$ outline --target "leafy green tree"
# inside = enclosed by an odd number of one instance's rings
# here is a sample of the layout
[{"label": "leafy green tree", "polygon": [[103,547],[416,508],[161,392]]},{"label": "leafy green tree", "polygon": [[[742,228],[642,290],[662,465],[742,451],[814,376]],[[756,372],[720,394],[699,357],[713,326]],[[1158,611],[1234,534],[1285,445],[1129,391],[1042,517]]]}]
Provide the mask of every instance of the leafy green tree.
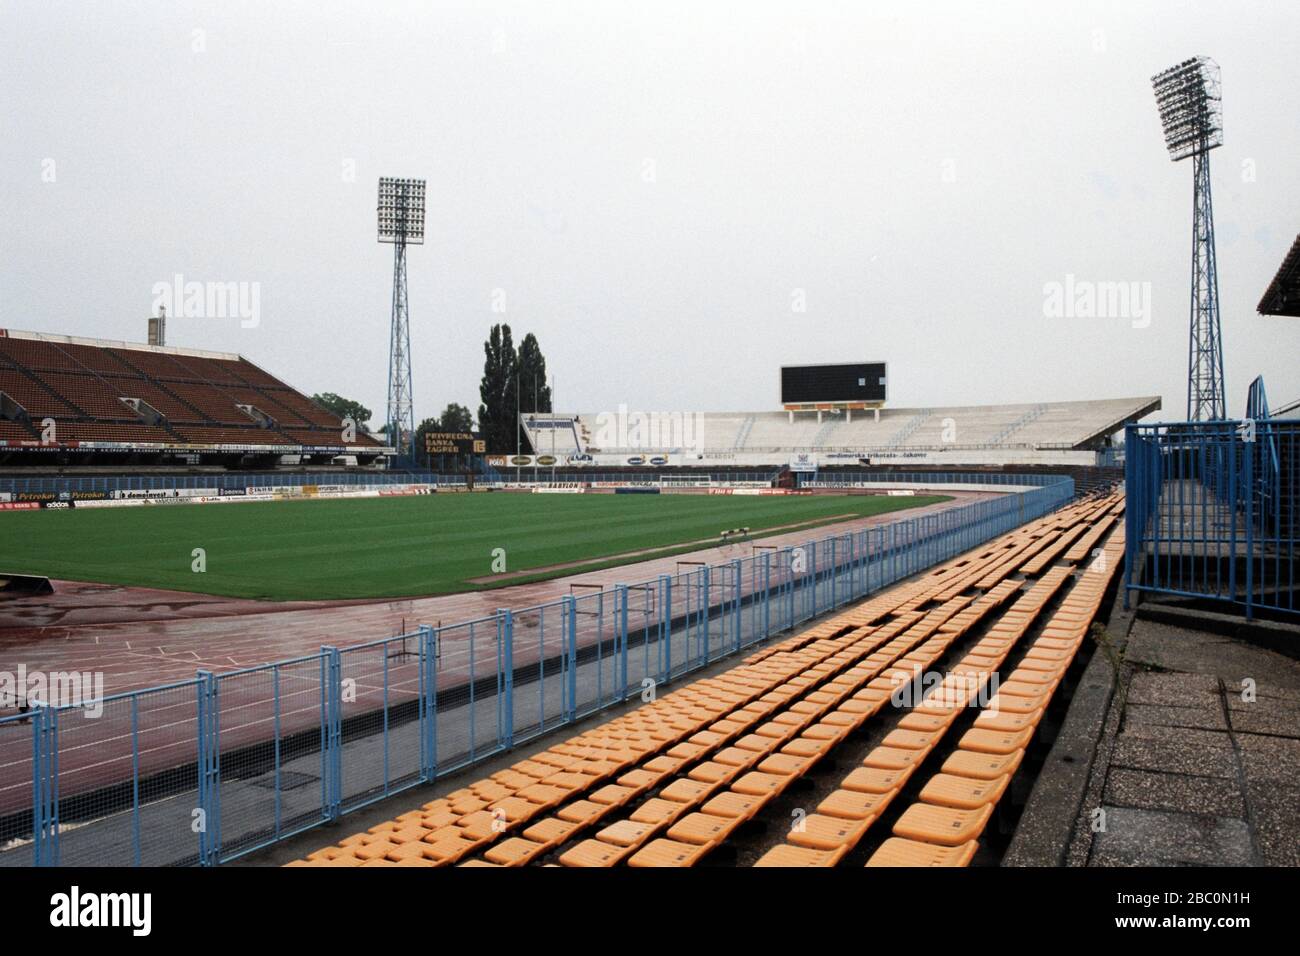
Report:
[{"label": "leafy green tree", "polygon": [[474,424],[472,411],[468,407],[455,403],[449,403],[439,418],[440,430],[444,432],[472,432]]},{"label": "leafy green tree", "polygon": [[[520,407],[522,413],[539,412],[548,413],[552,411],[551,398],[551,388],[547,383],[546,362],[535,334],[527,333],[519,347],[517,357],[517,380],[520,392]],[[520,442],[522,447],[527,445],[527,432],[521,428]]]},{"label": "leafy green tree", "polygon": [[314,402],[342,419],[351,418],[359,430],[364,429],[366,424],[372,418],[372,411],[358,402],[346,399],[334,393],[319,393],[312,396]]},{"label": "leafy green tree", "polygon": [[485,357],[484,371],[480,385],[480,405],[478,411],[478,422],[489,452],[499,454],[515,452],[516,446],[516,381],[517,359],[508,323],[493,326],[484,347]]}]

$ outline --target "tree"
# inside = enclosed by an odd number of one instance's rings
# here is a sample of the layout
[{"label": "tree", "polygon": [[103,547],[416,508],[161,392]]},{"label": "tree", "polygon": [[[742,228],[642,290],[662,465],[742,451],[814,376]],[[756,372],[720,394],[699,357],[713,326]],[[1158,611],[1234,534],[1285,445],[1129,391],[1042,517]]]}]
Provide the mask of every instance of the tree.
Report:
[{"label": "tree", "polygon": [[371,410],[357,402],[346,399],[334,393],[319,393],[312,396],[312,401],[339,417],[340,419],[351,418],[359,430],[363,429],[372,416]]},{"label": "tree", "polygon": [[478,412],[478,423],[490,453],[510,453],[516,450],[516,370],[518,358],[515,352],[508,323],[493,326],[484,347],[485,363],[480,386],[481,403]]},{"label": "tree", "polygon": [[[520,344],[517,357],[517,380],[520,392],[520,408],[523,413],[538,412],[552,412],[550,387],[547,383],[546,362],[537,339],[532,333],[528,333]],[[520,443],[527,441],[527,434],[521,428]]]},{"label": "tree", "polygon": [[473,414],[468,407],[455,403],[449,403],[438,420],[442,432],[472,432],[474,424],[473,419]]}]

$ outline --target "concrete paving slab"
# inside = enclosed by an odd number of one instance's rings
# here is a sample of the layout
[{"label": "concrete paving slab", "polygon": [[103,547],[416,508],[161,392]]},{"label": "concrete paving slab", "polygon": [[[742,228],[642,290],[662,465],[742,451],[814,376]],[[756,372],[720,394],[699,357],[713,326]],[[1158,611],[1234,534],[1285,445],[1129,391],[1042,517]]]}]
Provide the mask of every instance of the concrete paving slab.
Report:
[{"label": "concrete paving slab", "polygon": [[1244,818],[1246,814],[1244,799],[1235,780],[1223,778],[1152,772],[1119,767],[1113,767],[1108,777],[1105,793],[1105,803],[1113,805],[1144,809],[1200,813],[1211,816]]},{"label": "concrete paving slab", "polygon": [[1242,733],[1294,738],[1300,737],[1300,709],[1291,708],[1275,699],[1261,698],[1252,704],[1246,704],[1230,710],[1230,720],[1233,730]]},{"label": "concrete paving slab", "polygon": [[1100,860],[1138,861],[1161,866],[1184,864],[1208,866],[1245,866],[1253,863],[1250,828],[1244,820],[1228,817],[1217,817],[1110,806],[1106,808],[1106,830],[1095,835],[1091,864],[1103,865]]},{"label": "concrete paving slab", "polygon": [[1200,674],[1140,672],[1133,675],[1127,698],[1130,705],[1198,706],[1216,703],[1220,687],[1219,681],[1213,676]]},{"label": "concrete paving slab", "polygon": [[1240,750],[1245,777],[1248,784],[1277,784],[1285,786],[1294,786],[1300,783],[1300,740],[1290,738],[1241,733],[1235,736]]},{"label": "concrete paving slab", "polygon": [[1239,705],[1248,705],[1248,701],[1242,695],[1248,688],[1256,699],[1272,699],[1300,709],[1300,689],[1263,680],[1254,679],[1253,687],[1247,688],[1240,680],[1224,681],[1230,708]]},{"label": "concrete paving slab", "polygon": [[1247,790],[1253,812],[1256,838],[1264,864],[1270,866],[1300,866],[1300,786],[1280,786],[1274,783],[1261,784],[1248,784]]},{"label": "concrete paving slab", "polygon": [[1130,701],[1125,713],[1125,726],[1145,725],[1225,731],[1229,728],[1219,697],[1207,697],[1205,705],[1197,707],[1136,704]]},{"label": "concrete paving slab", "polygon": [[1226,734],[1220,735],[1224,742],[1209,747],[1197,738],[1182,736],[1205,733],[1174,728],[1153,727],[1149,729],[1164,731],[1163,737],[1133,735],[1126,730],[1119,736],[1111,761],[1112,765],[1150,771],[1229,778],[1237,778],[1237,767]]}]

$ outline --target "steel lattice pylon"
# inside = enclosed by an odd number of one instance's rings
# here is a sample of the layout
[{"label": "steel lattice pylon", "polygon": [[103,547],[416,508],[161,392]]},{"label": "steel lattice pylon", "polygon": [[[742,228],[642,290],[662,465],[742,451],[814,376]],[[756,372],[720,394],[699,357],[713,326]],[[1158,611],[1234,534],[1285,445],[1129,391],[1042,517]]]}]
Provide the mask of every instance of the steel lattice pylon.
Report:
[{"label": "steel lattice pylon", "polygon": [[378,224],[380,242],[394,244],[394,260],[390,328],[390,350],[387,411],[388,441],[401,459],[412,455],[411,443],[415,434],[410,341],[406,254],[408,244],[423,244],[425,209],[425,181],[384,177],[379,183]]},{"label": "steel lattice pylon", "polygon": [[1225,418],[1224,382],[1213,214],[1212,205],[1209,148],[1194,153],[1194,199],[1191,302],[1190,308],[1189,364],[1187,411],[1189,421],[1219,421]]},{"label": "steel lattice pylon", "polygon": [[390,334],[390,349],[387,417],[389,441],[397,450],[399,457],[410,455],[410,442],[415,431],[412,395],[412,375],[410,361],[410,339],[405,242],[397,242],[394,248],[394,264]]},{"label": "steel lattice pylon", "polygon": [[1167,149],[1175,162],[1192,156],[1194,189],[1192,275],[1190,304],[1187,420],[1192,421],[1217,421],[1225,418],[1224,378],[1209,158],[1209,152],[1223,143],[1220,71],[1210,58],[1198,55],[1155,75],[1152,80]]}]

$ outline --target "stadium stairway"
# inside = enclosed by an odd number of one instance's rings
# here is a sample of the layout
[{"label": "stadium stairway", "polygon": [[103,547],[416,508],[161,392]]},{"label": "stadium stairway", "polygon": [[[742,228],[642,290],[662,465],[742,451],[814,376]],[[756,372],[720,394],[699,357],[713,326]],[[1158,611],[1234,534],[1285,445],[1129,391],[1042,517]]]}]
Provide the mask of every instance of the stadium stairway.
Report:
[{"label": "stadium stairway", "polygon": [[[310,854],[289,866],[691,866],[717,851],[828,757],[833,766],[851,736],[899,718],[860,762],[756,866],[832,866],[844,861],[873,829],[892,821],[892,836],[875,848],[867,865],[966,865],[1017,769],[1056,689],[1080,646],[1123,555],[1121,494],[1087,497],[757,651],[723,674],[701,679],[436,800]],[[923,771],[927,782],[909,806],[901,795],[913,793]]]}]

